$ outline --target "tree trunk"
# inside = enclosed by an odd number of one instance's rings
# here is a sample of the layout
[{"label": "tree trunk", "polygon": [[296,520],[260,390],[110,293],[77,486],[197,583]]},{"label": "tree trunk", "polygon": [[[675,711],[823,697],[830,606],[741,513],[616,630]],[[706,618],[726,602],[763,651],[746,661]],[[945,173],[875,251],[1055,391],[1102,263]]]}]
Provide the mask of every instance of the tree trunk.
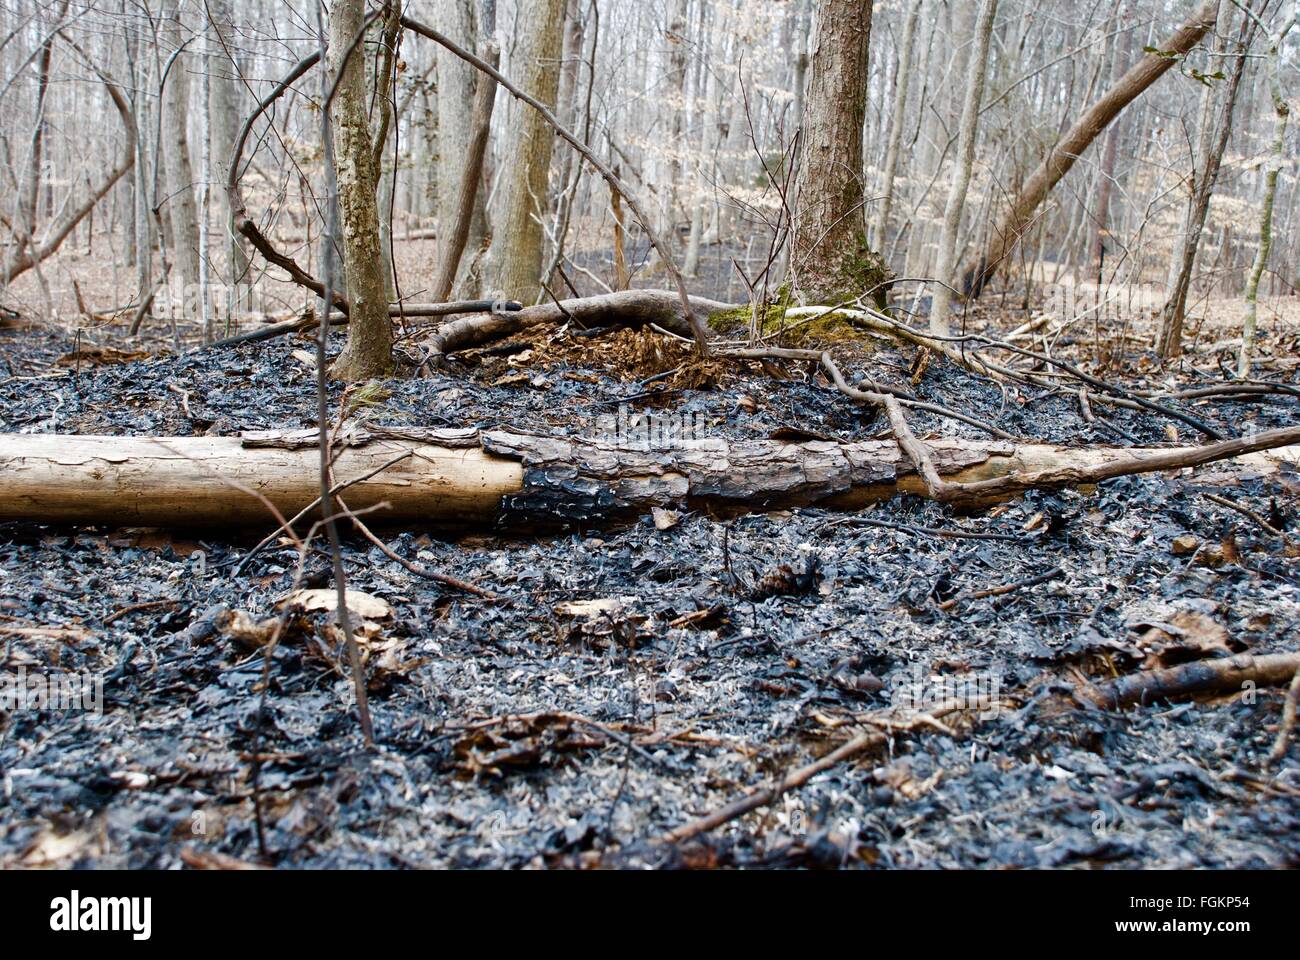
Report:
[{"label": "tree trunk", "polygon": [[330,113],[350,317],[347,344],[331,368],[332,376],[352,382],[388,375],[392,368],[392,332],[387,306],[386,287],[382,273],[373,148],[368,122],[364,46],[358,45],[344,63],[339,61],[349,50],[365,21],[363,0],[333,0],[329,21],[329,56],[331,69],[339,78]]},{"label": "tree trunk", "polygon": [[948,317],[951,303],[958,232],[971,177],[979,122],[979,116],[987,70],[988,47],[998,0],[981,0],[965,84],[965,97],[961,116],[955,176],[947,199],[936,267],[937,284],[933,298],[929,324],[930,333],[946,337],[949,332]]},{"label": "tree trunk", "polygon": [[[474,68],[442,47],[436,47],[438,95],[436,180],[437,186],[435,213],[439,234],[437,254],[440,262],[446,261],[462,202],[466,161],[471,152],[474,135],[473,118],[468,106],[473,102],[478,75]],[[481,32],[478,26],[474,0],[441,0],[435,7],[434,27],[465,49],[473,50],[478,46]],[[478,250],[482,245],[487,227],[486,200],[483,189],[475,189],[471,197],[472,204],[462,249]],[[464,272],[459,270],[452,278],[452,290],[463,278]]]},{"label": "tree trunk", "polygon": [[[1095,218],[1092,246],[1092,261],[1098,270],[1097,281],[1099,285],[1104,283],[1105,242],[1108,236],[1109,224],[1109,211],[1122,124],[1117,122],[1108,133],[1099,170]],[[1117,82],[1122,76],[1130,57],[1134,30],[1129,28],[1123,32],[1116,51],[1113,67],[1113,82]],[[1118,23],[1123,24],[1128,13],[1122,6],[1116,17]]]},{"label": "tree trunk", "polygon": [[[462,159],[463,168],[460,173],[454,208],[446,221],[440,221],[441,237],[438,250],[438,264],[432,287],[434,300],[447,300],[452,294],[464,252],[470,240],[476,211],[481,212],[484,204],[482,193],[483,168],[497,89],[496,80],[481,72],[476,79],[471,116],[471,136]],[[498,62],[498,53],[495,46],[488,44],[479,53],[494,67]],[[446,189],[450,191],[452,184],[447,182]]]},{"label": "tree trunk", "polygon": [[1238,377],[1249,377],[1253,344],[1256,330],[1258,292],[1261,279],[1269,258],[1272,238],[1272,222],[1279,175],[1285,161],[1285,138],[1289,115],[1289,106],[1281,83],[1280,70],[1283,41],[1298,20],[1294,5],[1291,13],[1277,33],[1270,37],[1268,58],[1269,74],[1269,90],[1275,113],[1275,133],[1265,175],[1265,189],[1261,206],[1259,243],[1246,288],[1246,312],[1238,361]]},{"label": "tree trunk", "polygon": [[1125,107],[1145,91],[1201,40],[1214,24],[1218,0],[1206,0],[1196,13],[1153,53],[1147,54],[1127,72],[1069,128],[1035,171],[1027,178],[1007,211],[994,227],[984,250],[966,264],[962,271],[962,290],[969,296],[978,296],[1005,261],[1033,220],[1035,211],[1054,186],[1073,166],[1079,156]]},{"label": "tree trunk", "polygon": [[903,132],[911,73],[915,31],[921,10],[923,0],[915,0],[907,17],[900,43],[898,71],[889,137],[884,164],[883,181],[872,233],[872,240],[878,249],[883,250],[888,246],[887,237],[894,187]]},{"label": "tree trunk", "polygon": [[1161,314],[1161,324],[1156,345],[1158,354],[1165,359],[1181,356],[1185,313],[1194,267],[1211,201],[1218,177],[1223,155],[1228,143],[1239,89],[1246,62],[1248,22],[1242,21],[1242,40],[1238,43],[1231,74],[1216,126],[1209,111],[1202,119],[1208,133],[1213,133],[1213,143],[1208,136],[1204,138],[1199,174],[1194,169],[1193,188],[1178,257],[1174,262],[1176,268],[1171,291]]},{"label": "tree trunk", "polygon": [[868,81],[868,49],[872,12],[871,0],[822,0],[819,8],[802,124],[802,148],[795,188],[790,273],[793,291],[806,303],[835,303],[871,292],[882,303],[887,272],[881,256],[868,248],[865,232],[865,198],[862,181],[863,137]]},{"label": "tree trunk", "polygon": [[[166,78],[163,96],[163,130],[164,144],[160,145],[167,186],[166,207],[171,225],[171,239],[176,279],[186,286],[197,284],[199,276],[199,233],[197,209],[194,192],[194,175],[188,145],[188,119],[190,107],[190,62],[184,51],[172,63]],[[163,36],[173,51],[189,37],[182,26],[179,3],[173,0],[165,15]]]},{"label": "tree trunk", "polygon": [[[509,146],[499,174],[499,205],[494,215],[493,241],[484,266],[484,289],[505,297],[532,303],[540,292],[543,251],[543,229],[540,221],[548,209],[547,194],[553,136],[552,129],[536,110],[517,106],[505,141]],[[565,0],[521,0],[519,22],[528,25],[519,41],[516,56],[511,65],[512,78],[521,89],[554,111],[558,94],[559,66],[564,20]]]},{"label": "tree trunk", "polygon": [[[214,34],[215,52],[210,101],[212,150],[222,183],[226,181],[230,159],[243,115],[243,86],[238,77],[239,67],[232,60],[236,41],[230,0],[208,0]],[[228,194],[223,190],[218,192],[220,199],[219,216],[226,242],[226,275],[232,297],[229,308],[232,315],[248,307],[242,298],[235,298],[237,285],[248,284],[250,262],[244,239],[235,229]]]},{"label": "tree trunk", "polygon": [[[356,512],[388,504],[371,515],[379,522],[445,526],[528,527],[595,522],[649,512],[653,506],[752,512],[812,504],[851,509],[903,493],[925,495],[927,488],[895,441],[826,442],[734,441],[698,435],[707,425],[671,414],[656,418],[623,409],[596,419],[591,439],[450,428],[374,428],[344,436],[333,467],[337,484],[347,484],[347,505]],[[285,518],[310,508],[320,494],[318,432],[312,431],[248,433],[241,437],[152,437],[0,435],[0,521],[24,520],[45,523],[178,527],[276,525],[271,505]],[[1169,469],[1171,458],[1212,449],[1073,448],[936,439],[928,443],[937,472],[948,482],[970,483],[1054,471],[1053,485],[1095,481],[1096,477]],[[1256,449],[1300,439],[1300,427],[1231,443]]]}]

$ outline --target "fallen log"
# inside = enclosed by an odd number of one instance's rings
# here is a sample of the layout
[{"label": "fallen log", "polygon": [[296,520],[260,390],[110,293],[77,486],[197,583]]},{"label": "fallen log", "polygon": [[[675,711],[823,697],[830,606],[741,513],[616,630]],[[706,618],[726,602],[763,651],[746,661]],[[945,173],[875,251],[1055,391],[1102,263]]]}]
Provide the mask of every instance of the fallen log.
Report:
[{"label": "fallen log", "polygon": [[[570,322],[581,328],[616,326],[639,327],[654,324],[681,337],[691,337],[693,332],[678,295],[667,290],[635,289],[535,305],[510,314],[494,313],[487,315],[464,316],[441,325],[427,341],[433,355],[444,355],[478,346],[516,334],[537,325]],[[738,309],[737,305],[692,296],[688,298],[697,318],[709,333],[708,320],[720,313]]]},{"label": "fallen log", "polygon": [[[439,317],[461,314],[517,312],[523,309],[523,305],[516,301],[469,300],[432,303],[416,303],[388,306],[389,317],[412,318]],[[257,342],[296,332],[316,329],[320,324],[315,312],[308,312],[295,319],[267,325],[214,341],[206,349],[218,348],[243,343]],[[345,325],[349,322],[347,315],[336,311],[329,320],[332,326]]]},{"label": "fallen log", "polygon": [[[839,442],[670,438],[635,421],[611,417],[597,425],[602,438],[540,436],[501,430],[366,427],[336,437],[334,480],[347,488],[347,503],[355,512],[368,511],[376,522],[456,527],[585,525],[669,506],[734,513],[810,505],[853,508],[902,493],[927,495],[929,487],[894,441]],[[264,525],[274,520],[268,504],[288,518],[311,506],[319,494],[317,432],[249,432],[240,437],[149,437],[0,435],[0,521],[163,527]],[[929,443],[931,466],[949,484],[981,484],[998,479],[1034,478],[1042,487],[1086,483],[1089,479],[1169,469],[1210,461],[1216,446],[1164,449],[1066,448],[1037,444],[936,440]],[[1220,458],[1300,442],[1300,427],[1262,433],[1245,444],[1234,440]],[[1025,488],[1012,481],[1010,493]]]}]

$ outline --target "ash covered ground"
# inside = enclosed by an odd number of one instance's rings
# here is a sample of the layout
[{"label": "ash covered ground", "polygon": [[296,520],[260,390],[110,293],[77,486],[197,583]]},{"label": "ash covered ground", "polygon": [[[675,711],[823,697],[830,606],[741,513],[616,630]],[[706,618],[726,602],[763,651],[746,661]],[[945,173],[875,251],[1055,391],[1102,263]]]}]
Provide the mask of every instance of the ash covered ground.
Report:
[{"label": "ash covered ground", "polygon": [[[1295,650],[1300,560],[1248,519],[1203,497],[1212,491],[1283,523],[1293,518],[1300,479],[1292,472],[1210,465],[1191,474],[1117,479],[1092,492],[1036,493],[974,516],[902,497],[857,514],[811,508],[722,519],[687,512],[662,531],[648,517],[612,528],[534,532],[382,531],[401,556],[500,594],[496,602],[422,580],[358,537],[343,544],[349,587],[385,600],[393,614],[379,623],[369,675],[377,748],[363,748],[344,664],[317,616],[297,623],[275,652],[262,711],[263,658],[213,627],[223,609],[268,618],[293,584],[296,550],[276,545],[234,573],[265,530],[226,535],[0,525],[0,636],[6,672],[102,674],[103,712],[10,711],[0,732],[0,864],[171,868],[226,857],[284,867],[562,866],[1077,867],[1268,867],[1300,864],[1300,746],[1276,768],[1264,765],[1281,714],[1281,689],[1107,711],[1060,705],[1073,686],[1198,657]],[[791,429],[850,440],[886,435],[887,424],[791,364],[779,380],[753,366],[705,390],[609,370],[628,333],[576,344],[551,336],[471,356],[434,376],[395,380],[368,414],[376,423],[513,427],[537,432],[582,433],[620,404],[702,415],[718,435],[755,438]],[[297,340],[110,364],[60,359],[76,346],[61,334],[9,333],[0,347],[0,431],[177,436],[314,426],[315,377]],[[1121,409],[1084,424],[1074,395],[1006,391],[935,359],[911,387],[915,353],[876,347],[842,363],[1030,439],[1080,445],[1166,442],[1168,420]],[[822,773],[796,793],[681,845],[660,837],[828,752],[895,704],[920,684],[998,684],[1000,708],[891,729],[886,745]],[[1206,401],[1182,409],[1236,431],[1296,423],[1295,399],[1273,396],[1250,403]],[[917,413],[916,433],[980,438],[975,428]],[[307,586],[329,586],[328,554],[319,542],[307,558]],[[978,600],[968,594],[1058,569],[1045,583]],[[606,600],[598,617],[572,612]],[[944,538],[936,529],[997,538]]]}]

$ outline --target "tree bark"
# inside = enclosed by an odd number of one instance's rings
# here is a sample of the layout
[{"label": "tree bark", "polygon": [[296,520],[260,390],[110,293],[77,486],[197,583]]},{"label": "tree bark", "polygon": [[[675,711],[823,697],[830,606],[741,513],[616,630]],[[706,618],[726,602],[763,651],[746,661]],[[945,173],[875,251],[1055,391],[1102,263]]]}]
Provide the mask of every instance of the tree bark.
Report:
[{"label": "tree bark", "polygon": [[[1113,189],[1114,174],[1123,124],[1118,122],[1109,131],[1105,144],[1099,174],[1092,248],[1092,263],[1097,267],[1097,284],[1103,283],[1105,245],[1109,229],[1109,211]],[[1118,82],[1126,68],[1131,52],[1134,29],[1130,28],[1123,32],[1116,51],[1113,67],[1113,81]],[[1116,15],[1117,22],[1123,24],[1129,14],[1122,4]]]},{"label": "tree bark", "polygon": [[906,108],[911,76],[914,38],[923,0],[915,0],[906,20],[900,42],[899,61],[889,138],[887,145],[881,194],[876,210],[872,239],[878,249],[883,250],[887,247],[887,236],[896,174],[906,115]]},{"label": "tree bark", "polygon": [[[211,133],[213,154],[221,172],[221,183],[228,179],[228,167],[243,113],[243,87],[238,77],[239,67],[233,60],[235,36],[230,0],[207,0],[215,36],[217,52],[211,84],[210,106],[212,119]],[[233,292],[236,285],[248,284],[250,262],[244,238],[235,230],[229,195],[224,191],[218,191],[221,198],[221,223],[226,242],[226,275]],[[234,313],[247,307],[241,298],[229,303],[230,311]]]},{"label": "tree bark", "polygon": [[[1201,155],[1193,165],[1192,190],[1177,256],[1172,263],[1173,279],[1168,299],[1161,312],[1161,325],[1156,345],[1158,354],[1165,359],[1181,355],[1186,304],[1201,239],[1224,153],[1229,140],[1241,80],[1244,72],[1250,27],[1249,20],[1243,19],[1240,38],[1221,108],[1216,115],[1212,109],[1214,89],[1206,89],[1206,107],[1202,116]],[[1229,0],[1224,0],[1220,9],[1218,33],[1222,34],[1227,28],[1231,6]],[[1226,53],[1228,44],[1222,42],[1219,51]]]},{"label": "tree bark", "polygon": [[[333,0],[329,21],[329,56],[331,69],[339,79],[330,112],[350,318],[347,344],[331,368],[333,377],[352,382],[386,376],[392,369],[392,332],[382,271],[373,148],[368,121],[363,48],[352,46],[365,21],[363,0]],[[345,63],[340,60],[350,52]]]},{"label": "tree bark", "polygon": [[[469,243],[477,210],[480,216],[484,201],[482,196],[483,164],[489,137],[497,85],[492,77],[479,73],[476,81],[471,112],[471,136],[461,159],[462,167],[453,211],[448,220],[439,222],[443,233],[438,251],[438,265],[432,287],[434,300],[446,300],[451,296],[465,249]],[[488,45],[479,53],[487,61],[496,67],[499,54],[494,46]],[[451,182],[445,186],[450,191]]]},{"label": "tree bark", "polygon": [[865,232],[865,197],[861,177],[868,78],[868,50],[872,12],[872,0],[824,0],[820,3],[802,122],[802,147],[795,187],[790,273],[794,292],[807,303],[833,303],[863,295],[870,289],[881,302],[887,274],[882,258],[868,247]]},{"label": "tree bark", "polygon": [[[927,487],[894,441],[828,442],[737,441],[666,436],[663,423],[620,410],[596,421],[592,439],[444,428],[374,428],[341,436],[334,469],[336,484],[347,484],[346,501],[353,511],[371,509],[379,522],[428,525],[533,527],[595,522],[642,514],[657,506],[740,512],[816,504],[836,508],[855,508],[903,493],[926,495]],[[25,520],[46,523],[177,527],[275,525],[274,512],[288,518],[309,507],[320,494],[318,432],[314,431],[249,433],[240,438],[0,435],[0,521]],[[976,483],[1014,475],[1056,475],[1055,485],[1086,481],[1111,467],[1131,473],[1169,468],[1170,457],[1207,448],[1138,451],[1131,448],[1067,448],[937,439],[928,443],[935,468],[949,482]],[[1300,428],[1272,432],[1278,442],[1300,440]],[[1272,435],[1262,434],[1252,442],[1258,450]]]},{"label": "tree bark", "polygon": [[1216,0],[1206,0],[1193,16],[1158,48],[1159,53],[1149,53],[1130,69],[1069,128],[1035,171],[1026,179],[1009,208],[993,228],[985,249],[968,262],[962,272],[962,291],[972,298],[979,295],[1031,225],[1036,210],[1051,190],[1073,166],[1079,156],[1127,105],[1139,96],[1199,42],[1214,25],[1217,6]]}]

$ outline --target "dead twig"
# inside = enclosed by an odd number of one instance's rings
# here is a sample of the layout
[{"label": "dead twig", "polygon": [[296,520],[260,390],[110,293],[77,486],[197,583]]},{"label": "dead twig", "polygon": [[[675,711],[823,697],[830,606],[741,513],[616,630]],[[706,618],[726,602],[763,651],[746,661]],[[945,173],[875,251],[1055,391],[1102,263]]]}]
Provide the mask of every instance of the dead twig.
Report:
[{"label": "dead twig", "polygon": [[1062,572],[1062,567],[1058,565],[1043,573],[1028,578],[994,587],[967,593],[962,593],[943,602],[938,606],[942,610],[949,610],[964,601],[1004,595],[1022,589],[1046,583],[1059,576]]},{"label": "dead twig", "polygon": [[1221,659],[1200,660],[1174,667],[1140,672],[1098,685],[1079,686],[1076,691],[1078,697],[1091,704],[1106,709],[1115,709],[1132,704],[1144,704],[1156,699],[1164,699],[1199,693],[1221,693],[1241,690],[1247,682],[1259,686],[1273,686],[1292,681],[1300,665],[1300,653],[1255,656],[1243,654]]}]

